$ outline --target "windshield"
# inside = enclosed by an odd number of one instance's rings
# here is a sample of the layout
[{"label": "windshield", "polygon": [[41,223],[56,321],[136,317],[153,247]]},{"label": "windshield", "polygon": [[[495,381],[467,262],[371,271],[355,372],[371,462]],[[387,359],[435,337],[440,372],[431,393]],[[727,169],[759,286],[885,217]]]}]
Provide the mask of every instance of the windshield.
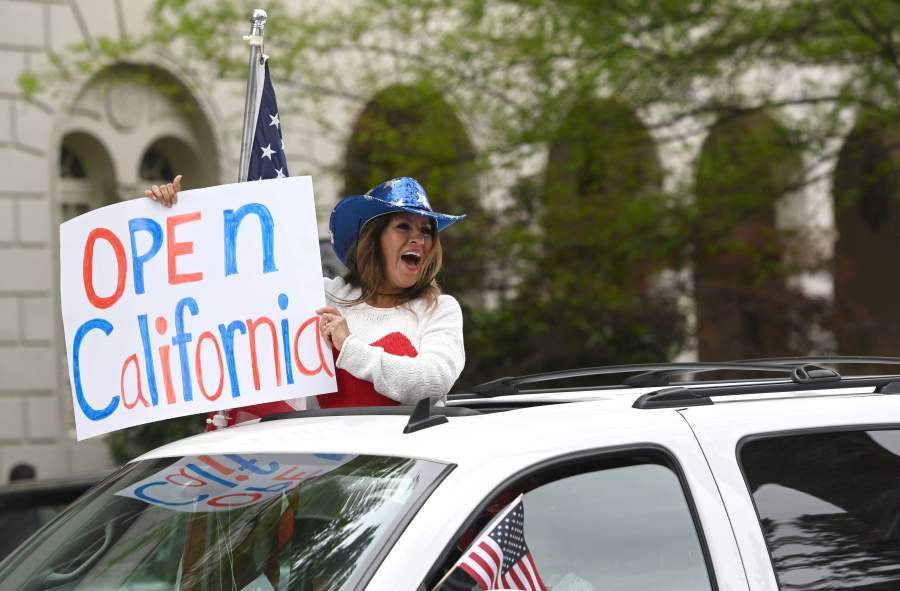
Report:
[{"label": "windshield", "polygon": [[48,589],[68,590],[191,591],[230,589],[239,591],[290,590],[312,591],[351,588],[369,577],[404,525],[445,471],[446,465],[428,461],[393,457],[323,454],[231,454],[192,456],[140,462],[128,466],[93,490],[0,565],[0,588],[33,591]]}]

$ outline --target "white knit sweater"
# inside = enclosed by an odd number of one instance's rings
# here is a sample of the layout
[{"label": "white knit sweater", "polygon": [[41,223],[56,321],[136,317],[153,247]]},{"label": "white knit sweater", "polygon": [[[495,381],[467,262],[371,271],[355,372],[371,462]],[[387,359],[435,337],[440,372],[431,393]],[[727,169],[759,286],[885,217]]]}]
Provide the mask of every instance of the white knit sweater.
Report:
[{"label": "white knit sweater", "polygon": [[[337,367],[360,379],[371,382],[377,392],[400,403],[409,404],[426,397],[436,397],[444,399],[463,369],[465,359],[462,311],[456,299],[448,295],[439,296],[437,303],[429,309],[426,301],[419,299],[404,305],[391,308],[379,308],[363,303],[350,306],[345,303],[360,296],[360,290],[348,284],[341,278],[329,279],[325,278],[325,291],[328,304],[337,308],[346,319],[351,335],[345,340],[336,362]],[[384,351],[384,342],[390,342],[388,349],[401,347],[405,353],[395,354]]]}]

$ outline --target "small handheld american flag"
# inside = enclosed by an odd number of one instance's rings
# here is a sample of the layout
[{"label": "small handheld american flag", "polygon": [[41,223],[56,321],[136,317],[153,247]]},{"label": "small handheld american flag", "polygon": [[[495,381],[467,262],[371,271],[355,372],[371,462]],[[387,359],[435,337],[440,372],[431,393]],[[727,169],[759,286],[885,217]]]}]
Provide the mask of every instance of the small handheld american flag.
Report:
[{"label": "small handheld american flag", "polygon": [[498,514],[466,551],[450,572],[456,574],[465,573],[479,588],[485,590],[501,588],[528,591],[547,591],[527,546],[524,533],[525,519],[523,496],[519,497]]}]

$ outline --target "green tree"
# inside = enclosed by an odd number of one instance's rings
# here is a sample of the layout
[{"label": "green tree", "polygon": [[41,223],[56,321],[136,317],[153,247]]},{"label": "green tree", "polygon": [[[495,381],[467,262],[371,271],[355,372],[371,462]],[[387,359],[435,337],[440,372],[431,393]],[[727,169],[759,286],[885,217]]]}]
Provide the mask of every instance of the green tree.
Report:
[{"label": "green tree", "polygon": [[[693,284],[665,271],[692,263],[718,269],[748,288],[785,290],[785,274],[820,268],[829,262],[796,257],[787,265],[771,248],[803,253],[806,237],[777,230],[771,220],[773,204],[786,193],[817,179],[823,165],[835,159],[855,113],[865,110],[870,120],[894,120],[899,110],[900,8],[895,0],[797,0],[790,2],[755,0],[367,0],[307,4],[298,12],[283,2],[158,0],[151,13],[153,35],[107,42],[55,62],[54,76],[22,79],[23,87],[38,93],[46,80],[82,72],[152,44],[176,47],[185,60],[216,77],[242,79],[246,72],[246,48],[236,40],[236,29],[259,4],[270,13],[265,39],[282,106],[335,132],[322,105],[339,105],[360,116],[341,168],[351,193],[406,170],[425,176],[436,203],[470,210],[465,237],[450,248],[452,276],[444,281],[455,293],[491,292],[494,305],[465,299],[468,360],[464,383],[516,372],[609,361],[655,360],[673,354],[684,341],[683,315],[678,303]],[[803,327],[828,316],[821,302],[808,302],[785,292],[778,304],[753,317],[774,327]],[[677,152],[717,127],[727,132],[708,141],[709,153],[681,165],[698,169],[683,182],[663,183],[673,173],[658,159],[661,151]],[[761,112],[776,123],[759,128],[736,123]],[[744,240],[738,229],[746,219],[766,221]],[[477,198],[488,194],[502,197],[480,212]],[[801,338],[779,353],[814,346]],[[755,352],[770,353],[769,338],[760,338]],[[461,126],[478,130],[477,150]],[[775,163],[746,168],[737,162]]]}]

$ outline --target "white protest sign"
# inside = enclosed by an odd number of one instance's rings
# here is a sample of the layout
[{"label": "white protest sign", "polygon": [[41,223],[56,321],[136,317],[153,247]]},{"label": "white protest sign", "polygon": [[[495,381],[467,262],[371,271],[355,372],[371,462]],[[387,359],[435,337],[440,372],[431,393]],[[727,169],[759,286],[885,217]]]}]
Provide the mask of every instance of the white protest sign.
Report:
[{"label": "white protest sign", "polygon": [[70,220],[60,226],[61,301],[78,439],[167,418],[336,391],[332,354],[319,333],[315,309],[325,304],[311,177],[295,177],[220,186],[181,192],[177,205],[168,209],[147,198],[113,204]]},{"label": "white protest sign", "polygon": [[170,466],[114,494],[135,499],[156,506],[182,512],[211,512],[231,510],[264,502],[296,487],[305,481],[333,470],[358,456],[339,454],[244,454],[205,455],[184,457]]}]

